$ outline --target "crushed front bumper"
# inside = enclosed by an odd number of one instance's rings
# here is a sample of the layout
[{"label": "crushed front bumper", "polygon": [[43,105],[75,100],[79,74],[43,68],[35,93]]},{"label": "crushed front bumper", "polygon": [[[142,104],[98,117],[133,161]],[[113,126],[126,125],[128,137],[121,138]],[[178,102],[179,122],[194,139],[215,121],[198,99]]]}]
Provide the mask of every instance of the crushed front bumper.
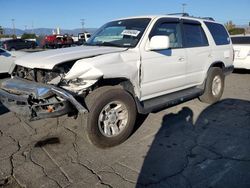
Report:
[{"label": "crushed front bumper", "polygon": [[11,111],[29,118],[30,120],[34,120],[61,116],[72,112],[76,110],[80,113],[86,113],[87,109],[80,103],[76,100],[74,96],[68,92],[60,88],[50,85],[43,84],[18,78],[12,78],[2,82],[0,88],[0,100],[4,106],[5,106]]}]

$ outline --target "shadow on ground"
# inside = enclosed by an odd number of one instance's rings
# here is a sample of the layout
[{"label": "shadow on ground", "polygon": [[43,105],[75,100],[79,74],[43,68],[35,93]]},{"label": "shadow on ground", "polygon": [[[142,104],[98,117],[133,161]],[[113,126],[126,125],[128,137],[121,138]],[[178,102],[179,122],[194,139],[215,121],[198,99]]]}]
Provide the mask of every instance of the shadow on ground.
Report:
[{"label": "shadow on ground", "polygon": [[242,187],[250,187],[250,101],[231,99],[225,99],[220,102],[210,106],[203,111],[199,116],[195,122],[193,118],[193,113],[190,108],[185,107],[176,114],[168,114],[163,117],[162,121],[162,125],[155,138],[145,158],[137,183],[137,187],[190,187],[194,188],[217,187]]},{"label": "shadow on ground", "polygon": [[240,74],[250,74],[250,70],[244,69],[234,69],[233,73]]},{"label": "shadow on ground", "polygon": [[9,112],[9,110],[1,104],[1,103],[0,101],[0,115],[4,114],[8,112]]},{"label": "shadow on ground", "polygon": [[51,137],[44,139],[37,142],[36,143],[34,146],[35,147],[43,147],[47,145],[61,144],[60,143],[60,139],[57,137]]}]

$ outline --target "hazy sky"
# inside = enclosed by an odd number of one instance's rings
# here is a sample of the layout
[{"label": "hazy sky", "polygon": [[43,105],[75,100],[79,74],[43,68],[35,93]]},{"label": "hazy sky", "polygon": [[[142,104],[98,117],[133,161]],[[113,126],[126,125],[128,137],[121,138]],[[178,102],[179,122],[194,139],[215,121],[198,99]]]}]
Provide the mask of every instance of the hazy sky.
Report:
[{"label": "hazy sky", "polygon": [[85,27],[93,27],[95,28],[100,26],[106,22],[116,18],[140,15],[155,14],[161,14],[182,12],[182,3],[187,4],[185,9],[190,15],[206,17],[213,17],[218,21],[224,23],[230,20],[239,25],[248,24],[250,21],[250,0],[169,0],[87,0],[89,1],[83,0],[0,0],[0,25],[4,27],[8,27],[12,28],[12,24],[11,19],[15,19],[16,28],[24,29],[26,24],[27,29],[32,28],[32,21],[34,28],[42,28],[40,27],[53,28],[58,27],[66,29],[72,29],[81,27],[80,19],[85,18]]}]

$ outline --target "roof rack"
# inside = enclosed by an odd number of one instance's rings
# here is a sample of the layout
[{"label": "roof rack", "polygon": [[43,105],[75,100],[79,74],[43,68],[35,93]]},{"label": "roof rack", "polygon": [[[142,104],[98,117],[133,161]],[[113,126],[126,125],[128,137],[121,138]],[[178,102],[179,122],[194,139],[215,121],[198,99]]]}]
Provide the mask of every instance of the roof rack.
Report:
[{"label": "roof rack", "polygon": [[208,20],[215,21],[214,18],[210,17],[199,17],[191,16],[187,13],[173,13],[169,14],[166,15],[179,15],[183,17],[197,18],[200,19]]},{"label": "roof rack", "polygon": [[169,15],[177,15],[189,17],[189,14],[187,13],[172,13],[170,14],[166,14]]},{"label": "roof rack", "polygon": [[215,21],[214,18],[210,17],[202,17],[201,19],[209,20],[214,21]]}]

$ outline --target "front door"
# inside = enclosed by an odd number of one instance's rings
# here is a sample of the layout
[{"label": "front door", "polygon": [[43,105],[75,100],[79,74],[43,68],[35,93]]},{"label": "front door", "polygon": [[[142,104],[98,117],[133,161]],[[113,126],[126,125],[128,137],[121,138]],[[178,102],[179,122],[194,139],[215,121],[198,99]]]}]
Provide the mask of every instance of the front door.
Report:
[{"label": "front door", "polygon": [[145,100],[179,90],[184,87],[186,83],[185,79],[187,59],[186,50],[181,47],[183,47],[181,25],[178,19],[163,18],[158,20],[149,36],[149,41],[153,36],[160,35],[165,35],[169,37],[170,41],[170,48],[165,50],[161,50],[153,51],[145,50],[141,52],[141,67],[142,71],[141,73],[142,77],[141,86],[141,100]]}]

